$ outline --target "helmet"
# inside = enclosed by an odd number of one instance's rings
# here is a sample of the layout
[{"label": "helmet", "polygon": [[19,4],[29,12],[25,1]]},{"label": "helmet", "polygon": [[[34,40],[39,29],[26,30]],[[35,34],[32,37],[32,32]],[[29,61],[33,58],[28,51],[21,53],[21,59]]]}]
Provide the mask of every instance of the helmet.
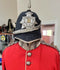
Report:
[{"label": "helmet", "polygon": [[28,10],[23,12],[19,15],[19,16],[16,23],[16,27],[14,32],[13,33],[15,38],[18,39],[19,39],[26,42],[30,42],[41,38],[41,31],[40,24],[41,26],[41,21],[38,17],[36,13],[31,11],[32,10]]}]

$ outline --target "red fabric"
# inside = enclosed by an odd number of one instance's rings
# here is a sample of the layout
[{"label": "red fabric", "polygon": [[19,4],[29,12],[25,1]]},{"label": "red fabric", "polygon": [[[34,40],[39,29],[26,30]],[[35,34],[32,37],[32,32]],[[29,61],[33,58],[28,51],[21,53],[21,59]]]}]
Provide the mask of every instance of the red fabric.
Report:
[{"label": "red fabric", "polygon": [[[37,48],[30,51],[27,51],[21,47],[20,47],[18,43],[16,44],[14,44],[4,50],[2,57],[2,70],[59,70],[59,54],[57,50],[51,47],[46,45],[40,44]],[[33,53],[32,54],[32,56],[30,56],[30,57],[25,54],[29,52]],[[26,62],[29,61],[31,62],[31,65],[27,66],[29,65],[26,65]]]},{"label": "red fabric", "polygon": [[60,70],[60,54],[59,56],[59,70]]}]

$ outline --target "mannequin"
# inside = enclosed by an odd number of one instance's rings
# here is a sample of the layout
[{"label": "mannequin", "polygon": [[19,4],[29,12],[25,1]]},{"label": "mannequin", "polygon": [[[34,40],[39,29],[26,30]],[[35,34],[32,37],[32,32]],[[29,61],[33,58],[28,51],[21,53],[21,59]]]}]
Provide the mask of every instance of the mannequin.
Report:
[{"label": "mannequin", "polygon": [[[3,51],[2,60],[2,70],[59,70],[59,54],[58,50],[57,50],[54,48],[45,44],[42,44],[41,41],[41,29],[40,27],[41,21],[35,12],[30,11],[32,10],[27,10],[29,11],[22,12],[19,16],[16,23],[16,27],[14,32],[13,33],[15,38],[19,40],[20,41],[16,43],[12,45],[11,45],[8,47]],[[31,7],[30,4],[29,7]]]}]

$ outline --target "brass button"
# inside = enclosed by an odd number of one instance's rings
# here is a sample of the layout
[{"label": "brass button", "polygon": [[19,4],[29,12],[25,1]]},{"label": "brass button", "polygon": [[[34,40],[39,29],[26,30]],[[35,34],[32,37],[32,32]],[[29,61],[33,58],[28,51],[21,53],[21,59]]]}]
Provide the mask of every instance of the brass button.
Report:
[{"label": "brass button", "polygon": [[33,54],[29,52],[27,55],[30,56]]},{"label": "brass button", "polygon": [[26,64],[29,65],[32,63],[29,61],[27,61]]}]

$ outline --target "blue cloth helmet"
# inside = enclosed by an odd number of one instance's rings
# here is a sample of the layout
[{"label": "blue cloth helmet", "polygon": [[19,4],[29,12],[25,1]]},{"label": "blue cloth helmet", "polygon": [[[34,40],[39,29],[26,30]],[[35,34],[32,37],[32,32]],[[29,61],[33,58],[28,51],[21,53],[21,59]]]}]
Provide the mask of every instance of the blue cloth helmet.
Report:
[{"label": "blue cloth helmet", "polygon": [[16,27],[14,33],[13,31],[14,36],[16,39],[20,39],[25,41],[28,42],[41,38],[41,31],[40,24],[41,26],[41,21],[38,17],[36,13],[31,11],[32,10],[28,10],[26,11],[21,13],[18,18],[16,23]]}]

